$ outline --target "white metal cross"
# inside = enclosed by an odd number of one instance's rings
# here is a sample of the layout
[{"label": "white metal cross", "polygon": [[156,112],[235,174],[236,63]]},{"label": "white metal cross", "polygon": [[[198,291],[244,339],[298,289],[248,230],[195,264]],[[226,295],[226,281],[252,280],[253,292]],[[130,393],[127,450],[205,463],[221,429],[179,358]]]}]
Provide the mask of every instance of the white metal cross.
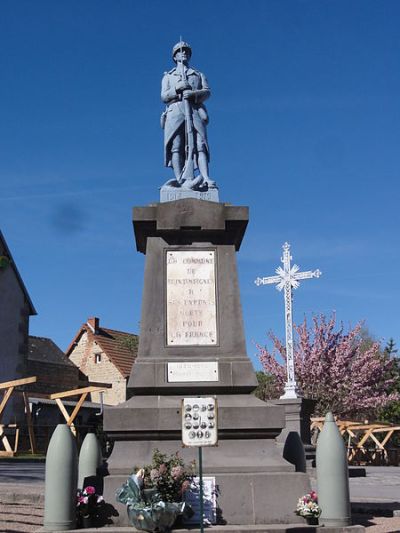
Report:
[{"label": "white metal cross", "polygon": [[283,255],[281,259],[284,267],[279,266],[276,270],[276,276],[264,277],[262,278],[258,277],[255,281],[255,285],[277,284],[276,288],[280,291],[284,288],[285,314],[286,346],[287,370],[287,380],[285,386],[284,393],[280,399],[288,399],[301,397],[301,393],[297,385],[295,377],[293,343],[292,305],[292,288],[297,289],[300,285],[299,280],[314,278],[318,278],[322,273],[318,269],[313,271],[299,272],[299,267],[295,264],[291,267],[290,261],[293,259],[290,253],[290,245],[286,242],[283,246]]}]

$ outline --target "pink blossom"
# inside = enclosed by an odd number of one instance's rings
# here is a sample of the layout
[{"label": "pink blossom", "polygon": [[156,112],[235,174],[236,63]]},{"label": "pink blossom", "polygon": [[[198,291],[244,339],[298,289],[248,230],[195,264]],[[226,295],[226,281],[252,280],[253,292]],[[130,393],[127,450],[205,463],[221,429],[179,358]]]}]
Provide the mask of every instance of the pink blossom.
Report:
[{"label": "pink blossom", "polygon": [[178,466],[173,467],[171,470],[171,475],[174,480],[181,478],[184,473],[184,469],[183,467],[178,465]]},{"label": "pink blossom", "polygon": [[92,486],[88,486],[83,490],[87,493],[85,494],[91,495],[96,493],[94,492],[96,492],[94,487]]},{"label": "pink blossom", "polygon": [[153,481],[157,480],[159,478],[160,474],[158,470],[154,468],[150,472],[150,479]]},{"label": "pink blossom", "polygon": [[[362,323],[358,323],[354,328],[346,332],[342,323],[336,327],[336,317],[334,313],[329,319],[322,315],[312,317],[312,326],[308,326],[306,318],[300,326],[295,326],[297,341],[294,346],[294,355],[296,378],[305,397],[317,400],[315,415],[324,415],[328,409],[342,417],[356,418],[363,416],[373,416],[381,408],[390,402],[400,399],[398,392],[388,392],[396,379],[391,374],[394,365],[393,360],[382,355],[378,341],[366,347],[362,337]],[[282,393],[286,378],[286,347],[272,332],[268,335],[272,343],[272,349],[257,345],[259,358],[266,373],[275,377],[269,398],[278,398]]]},{"label": "pink blossom", "polygon": [[182,484],[181,488],[181,492],[183,493],[190,488],[190,482],[187,480],[185,480]]},{"label": "pink blossom", "polygon": [[161,475],[166,473],[167,471],[167,466],[163,463],[162,463],[159,468],[159,472]]}]

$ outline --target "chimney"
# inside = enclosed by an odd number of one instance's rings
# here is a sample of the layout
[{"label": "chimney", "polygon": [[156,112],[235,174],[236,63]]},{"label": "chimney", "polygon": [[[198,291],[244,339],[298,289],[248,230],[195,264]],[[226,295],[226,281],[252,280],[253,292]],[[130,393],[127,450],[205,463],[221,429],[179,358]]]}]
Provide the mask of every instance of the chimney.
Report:
[{"label": "chimney", "polygon": [[91,330],[95,335],[98,334],[99,328],[99,318],[95,317],[88,318],[87,323],[87,324]]}]

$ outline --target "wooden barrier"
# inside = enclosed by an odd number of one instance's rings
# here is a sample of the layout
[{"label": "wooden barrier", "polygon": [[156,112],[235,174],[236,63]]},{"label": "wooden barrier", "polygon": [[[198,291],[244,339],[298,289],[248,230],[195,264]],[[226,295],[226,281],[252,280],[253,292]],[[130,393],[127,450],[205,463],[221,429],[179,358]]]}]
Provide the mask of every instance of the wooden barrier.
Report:
[{"label": "wooden barrier", "polygon": [[[366,464],[371,463],[388,464],[389,460],[388,445],[392,436],[400,431],[400,426],[395,426],[384,423],[373,423],[345,420],[341,420],[335,417],[336,423],[347,445],[348,457],[349,464]],[[311,418],[311,431],[318,434],[322,429],[324,422],[324,417]]]},{"label": "wooden barrier", "polygon": [[[11,396],[15,392],[22,392],[15,389],[18,387],[33,383],[37,381],[37,376],[31,377],[0,383],[0,390],[4,391],[3,397],[0,406],[0,439],[4,449],[0,451],[0,456],[13,456],[17,453],[19,440],[19,428],[17,424],[3,424],[1,423],[5,410],[7,404]],[[32,421],[30,414],[29,401],[27,404],[26,393],[22,390],[24,401],[27,420],[30,443],[32,454],[36,452],[35,442]],[[14,446],[11,446],[7,433],[5,432],[10,430],[15,433],[14,438]]]},{"label": "wooden barrier", "polygon": [[[99,384],[82,387],[50,394],[45,394],[26,390],[25,386],[36,382],[38,377],[34,376],[16,380],[0,383],[0,390],[4,391],[3,397],[0,403],[0,441],[3,447],[0,451],[0,456],[13,457],[18,451],[20,433],[20,427],[16,424],[2,424],[1,422],[8,402],[13,393],[18,393],[22,394],[25,410],[31,453],[36,454],[36,442],[30,406],[29,396],[53,400],[55,401],[72,433],[76,437],[76,430],[74,422],[89,393],[97,392],[103,392],[112,385],[103,383]],[[80,396],[70,415],[62,401],[61,400],[75,396]],[[11,434],[14,436],[14,443],[10,442]]]}]

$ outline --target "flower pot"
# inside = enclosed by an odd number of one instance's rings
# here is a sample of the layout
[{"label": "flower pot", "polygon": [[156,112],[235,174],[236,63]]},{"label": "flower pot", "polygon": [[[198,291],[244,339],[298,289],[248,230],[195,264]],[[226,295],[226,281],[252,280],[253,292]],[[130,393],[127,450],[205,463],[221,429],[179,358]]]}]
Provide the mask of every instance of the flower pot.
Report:
[{"label": "flower pot", "polygon": [[144,500],[147,504],[151,504],[158,494],[158,493],[157,489],[153,488],[149,489],[143,489],[142,492]]},{"label": "flower pot", "polygon": [[82,528],[89,528],[93,527],[93,517],[91,516],[86,516],[88,517],[83,516],[82,519]]},{"label": "flower pot", "polygon": [[308,525],[318,525],[318,517],[312,516],[309,516],[305,517],[305,518]]}]

